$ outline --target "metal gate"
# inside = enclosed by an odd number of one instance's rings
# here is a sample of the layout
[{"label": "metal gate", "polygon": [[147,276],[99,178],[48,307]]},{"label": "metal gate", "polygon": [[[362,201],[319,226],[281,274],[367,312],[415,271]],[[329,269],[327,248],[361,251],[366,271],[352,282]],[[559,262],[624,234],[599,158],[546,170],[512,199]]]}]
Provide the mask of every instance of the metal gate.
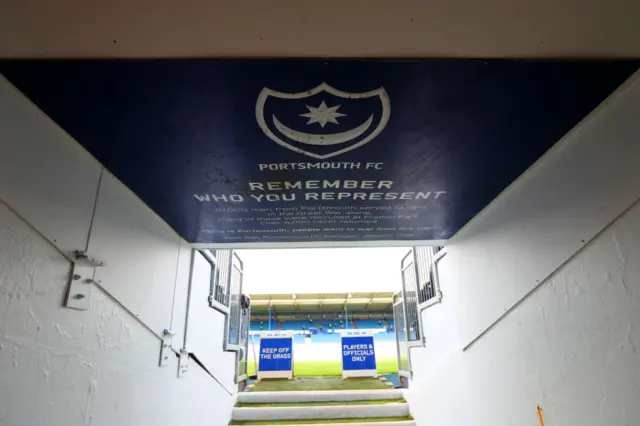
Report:
[{"label": "metal gate", "polygon": [[250,317],[250,307],[243,307],[242,303],[243,289],[243,263],[239,256],[232,250],[225,251],[220,250],[217,257],[219,262],[217,288],[221,289],[218,295],[214,292],[214,300],[217,304],[222,305],[218,300],[219,295],[223,295],[220,299],[229,303],[225,313],[224,351],[236,352],[235,358],[236,365],[234,378],[237,383],[246,379],[248,366],[248,352]]},{"label": "metal gate", "polygon": [[236,359],[237,365],[236,369],[235,382],[238,383],[246,379],[248,375],[249,342],[250,331],[249,329],[250,325],[251,311],[250,305],[248,308],[243,308],[241,315],[240,334],[239,345],[240,349],[236,352]]},{"label": "metal gate", "polygon": [[396,339],[399,375],[404,377],[411,378],[411,369],[409,355],[409,346],[407,340],[407,329],[405,319],[404,302],[401,291],[393,295],[393,312],[396,334]]},{"label": "metal gate", "polygon": [[242,309],[241,304],[243,273],[243,263],[234,251],[231,256],[229,279],[229,312],[227,316],[225,328],[225,351],[238,351],[241,349],[240,336],[242,321]]},{"label": "metal gate", "polygon": [[422,331],[421,316],[419,306],[419,294],[418,271],[416,259],[416,250],[414,247],[410,252],[405,255],[401,262],[402,286],[402,296],[404,307],[404,320],[407,337],[406,338],[409,347],[416,346],[424,346],[424,340]]},{"label": "metal gate", "polygon": [[215,270],[213,275],[212,273],[211,287],[209,301],[210,306],[226,315],[229,313],[230,292],[229,281],[230,268],[233,250],[228,249],[210,250],[211,255],[207,254]]},{"label": "metal gate", "polygon": [[399,375],[404,377],[411,378],[411,373],[410,347],[424,346],[421,313],[419,307],[419,282],[418,278],[419,274],[417,262],[416,263],[417,253],[415,247],[402,258],[401,263],[402,291],[393,295],[393,309],[394,319],[396,326],[396,341],[398,356],[398,365]]}]

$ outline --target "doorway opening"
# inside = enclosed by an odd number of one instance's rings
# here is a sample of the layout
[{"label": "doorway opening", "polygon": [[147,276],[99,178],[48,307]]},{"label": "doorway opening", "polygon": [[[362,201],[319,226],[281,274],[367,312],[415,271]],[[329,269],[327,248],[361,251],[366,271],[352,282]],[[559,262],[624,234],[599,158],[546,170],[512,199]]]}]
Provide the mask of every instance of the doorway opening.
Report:
[{"label": "doorway opening", "polygon": [[[241,390],[248,389],[306,390],[363,388],[380,389],[408,387],[411,377],[410,348],[425,344],[420,313],[424,307],[439,302],[442,296],[437,280],[436,262],[445,254],[441,247],[415,247],[409,248],[295,249],[215,251],[218,272],[213,274],[211,306],[227,313],[226,350],[236,351],[236,379]],[[228,302],[228,308],[218,306],[220,300]]]}]

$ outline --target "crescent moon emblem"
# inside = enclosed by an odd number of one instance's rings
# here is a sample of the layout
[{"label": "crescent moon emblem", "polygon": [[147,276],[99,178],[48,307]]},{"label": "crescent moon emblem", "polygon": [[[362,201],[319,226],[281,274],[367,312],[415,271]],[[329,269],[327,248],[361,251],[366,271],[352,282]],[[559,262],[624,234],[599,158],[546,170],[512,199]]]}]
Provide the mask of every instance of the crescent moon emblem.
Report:
[{"label": "crescent moon emblem", "polygon": [[288,127],[283,124],[273,115],[272,117],[275,127],[283,134],[291,139],[303,144],[320,146],[321,145],[334,145],[344,143],[352,140],[364,134],[369,128],[373,121],[373,114],[363,123],[357,127],[341,133],[325,134],[314,134],[297,131]]}]

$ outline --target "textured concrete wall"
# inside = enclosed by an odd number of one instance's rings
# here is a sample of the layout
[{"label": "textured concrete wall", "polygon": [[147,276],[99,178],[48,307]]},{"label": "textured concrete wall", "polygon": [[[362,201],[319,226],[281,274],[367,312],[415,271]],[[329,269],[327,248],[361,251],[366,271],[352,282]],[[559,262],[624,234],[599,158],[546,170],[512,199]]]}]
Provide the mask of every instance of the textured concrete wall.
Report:
[{"label": "textured concrete wall", "polygon": [[[537,424],[536,404],[542,405],[545,423],[553,425],[627,426],[637,425],[640,418],[640,279],[640,203],[581,251],[465,352],[453,351],[431,364],[418,364],[409,399],[419,424],[498,426]],[[414,358],[425,356],[428,349],[413,351]],[[443,322],[439,324],[445,331],[450,323]]]},{"label": "textured concrete wall", "polygon": [[[158,368],[160,337],[165,328],[174,330],[173,348],[183,347],[189,285],[191,250],[166,224],[62,130],[0,76],[0,426],[65,425],[225,425],[231,416],[235,354],[223,352],[224,315],[207,307],[208,276],[204,292],[192,292],[193,313],[206,316],[206,321],[189,322],[192,346],[187,348],[202,360],[220,384],[193,362],[186,377],[177,379],[177,358],[171,357],[168,367]],[[72,251],[88,248],[108,264],[96,271],[95,278],[100,284],[93,291],[90,310],[83,312],[63,308],[71,266]],[[198,353],[202,344],[207,345],[207,353]]]},{"label": "textured concrete wall", "polygon": [[84,312],[62,308],[71,264],[61,254],[4,205],[0,203],[0,425],[13,426],[59,425],[64,426],[89,425],[225,425],[231,413],[232,397],[192,362],[188,375],[180,379],[176,377],[178,359],[172,356],[167,367],[157,367],[160,340],[114,300],[99,290],[94,290],[90,310]]},{"label": "textured concrete wall", "polygon": [[410,351],[414,375],[409,396],[418,423],[432,426],[445,425],[503,426],[539,424],[535,406],[541,404],[547,425],[637,426],[640,415],[640,224],[640,123],[640,78],[634,77],[553,149],[451,241],[439,268],[443,301],[422,312],[427,346]]}]

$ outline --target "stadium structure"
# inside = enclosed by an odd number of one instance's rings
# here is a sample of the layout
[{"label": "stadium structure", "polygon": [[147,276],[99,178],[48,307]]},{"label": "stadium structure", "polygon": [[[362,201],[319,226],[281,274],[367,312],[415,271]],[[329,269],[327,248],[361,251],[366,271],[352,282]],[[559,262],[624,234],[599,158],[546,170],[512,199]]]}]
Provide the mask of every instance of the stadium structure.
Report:
[{"label": "stadium structure", "polygon": [[294,336],[294,374],[298,376],[340,376],[341,370],[340,335],[348,330],[366,330],[373,333],[376,352],[378,374],[395,374],[398,370],[392,304],[393,292],[354,293],[268,294],[251,294],[251,310],[249,364],[249,373],[255,372],[260,336],[271,331],[290,331]]}]

